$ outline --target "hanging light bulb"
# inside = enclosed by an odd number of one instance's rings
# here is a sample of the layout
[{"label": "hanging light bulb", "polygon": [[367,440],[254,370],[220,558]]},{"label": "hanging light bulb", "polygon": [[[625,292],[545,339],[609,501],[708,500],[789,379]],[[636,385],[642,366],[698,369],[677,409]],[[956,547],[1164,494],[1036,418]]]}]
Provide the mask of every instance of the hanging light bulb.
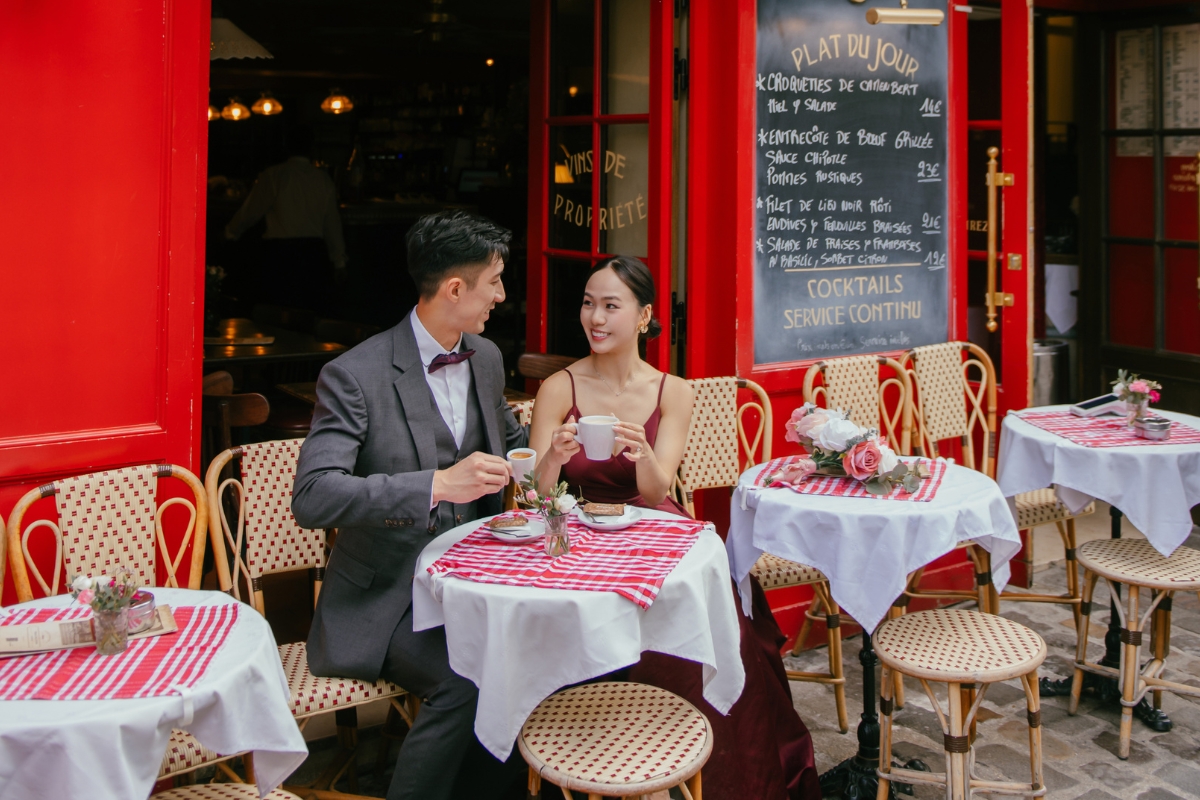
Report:
[{"label": "hanging light bulb", "polygon": [[209,122],[215,121],[221,117],[221,111],[214,105],[209,104],[207,114]]},{"label": "hanging light bulb", "polygon": [[334,88],[326,99],[321,103],[321,108],[324,112],[334,114],[340,114],[351,111],[355,106],[348,96],[341,94],[340,89]]},{"label": "hanging light bulb", "polygon": [[221,117],[226,120],[237,121],[250,118],[250,109],[241,103],[237,97],[230,98],[230,103],[221,110]]},{"label": "hanging light bulb", "polygon": [[260,97],[251,107],[251,112],[265,116],[276,115],[283,112],[283,107],[281,103],[272,96],[270,92],[263,92]]}]

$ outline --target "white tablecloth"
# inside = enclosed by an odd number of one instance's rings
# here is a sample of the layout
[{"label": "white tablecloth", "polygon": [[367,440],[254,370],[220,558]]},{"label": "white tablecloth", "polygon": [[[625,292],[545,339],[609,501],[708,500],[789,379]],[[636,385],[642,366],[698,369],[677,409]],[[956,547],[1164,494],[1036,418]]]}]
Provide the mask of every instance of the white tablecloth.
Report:
[{"label": "white tablecloth", "polygon": [[[1085,447],[1020,419],[1016,413],[1009,413],[1003,421],[997,480],[1005,497],[1054,485],[1062,503],[1073,512],[1078,512],[1094,499],[1100,499],[1121,510],[1163,556],[1169,556],[1192,532],[1190,508],[1200,502],[1200,445],[1193,444],[1114,447]],[[1154,409],[1157,414],[1200,430],[1200,417]],[[1035,410],[1068,410],[1066,405],[1042,407]]]},{"label": "white tablecloth", "polygon": [[[307,747],[289,708],[289,690],[269,625],[251,606],[243,605],[229,637],[189,695],[95,701],[55,701],[37,700],[0,702],[0,800],[28,800],[32,798],[147,798],[154,786],[172,727],[188,730],[205,746],[221,754],[253,750],[256,778],[262,796],[278,785],[307,758]],[[223,593],[151,588],[157,603],[180,607],[227,604],[237,602]],[[33,601],[26,606],[61,607],[73,602],[69,595]]]},{"label": "white tablecloth", "polygon": [[[481,520],[452,529],[428,544],[418,560],[413,596],[414,630],[424,630],[445,624],[451,668],[480,688],[474,731],[482,744],[499,759],[507,758],[527,717],[542,700],[560,689],[637,663],[643,650],[665,653],[703,664],[704,698],[719,711],[726,714],[742,692],[745,677],[740,655],[740,633],[727,560],[720,539],[709,526],[702,530],[695,545],[665,579],[655,602],[646,611],[613,592],[542,589],[478,583],[448,576],[431,576],[426,569],[453,544],[478,528]],[[669,518],[671,514],[643,509],[648,517]]]},{"label": "white tablecloth", "polygon": [[927,502],[803,495],[786,488],[752,488],[753,480],[765,465],[758,465],[742,473],[731,502],[731,529],[726,543],[733,574],[738,583],[746,613],[750,613],[750,570],[763,552],[818,568],[829,578],[832,595],[842,609],[868,630],[874,630],[905,587],[908,575],[955,548],[960,541],[974,540],[991,553],[994,584],[1002,590],[1009,578],[1008,562],[1020,549],[1019,535],[1012,514],[996,483],[981,473],[951,464],[934,499]]}]

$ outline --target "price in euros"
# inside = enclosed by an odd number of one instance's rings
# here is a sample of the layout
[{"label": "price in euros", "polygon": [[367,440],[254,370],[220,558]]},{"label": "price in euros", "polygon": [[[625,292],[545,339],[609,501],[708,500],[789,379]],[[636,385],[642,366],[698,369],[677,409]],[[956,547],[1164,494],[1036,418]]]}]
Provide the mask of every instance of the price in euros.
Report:
[{"label": "price in euros", "polygon": [[923,233],[941,233],[941,216],[927,213],[923,213],[922,218],[922,229]]},{"label": "price in euros", "polygon": [[946,253],[938,251],[930,251],[922,263],[931,271],[942,269],[946,268]]},{"label": "price in euros", "polygon": [[941,182],[942,178],[940,171],[940,164],[932,162],[928,162],[921,160],[918,165],[918,182]]}]

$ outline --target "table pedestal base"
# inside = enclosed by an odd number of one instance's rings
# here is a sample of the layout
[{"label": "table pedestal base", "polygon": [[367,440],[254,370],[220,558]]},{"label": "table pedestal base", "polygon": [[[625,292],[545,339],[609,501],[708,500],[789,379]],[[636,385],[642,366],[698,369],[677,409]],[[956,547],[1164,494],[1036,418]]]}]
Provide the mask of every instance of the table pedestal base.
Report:
[{"label": "table pedestal base", "polygon": [[[1095,695],[1102,704],[1121,710],[1122,693],[1116,680],[1092,673],[1084,672],[1082,693]],[[1119,594],[1110,601],[1110,622],[1105,637],[1105,657],[1098,663],[1119,670],[1121,648],[1119,620],[1113,601],[1119,599]],[[1167,732],[1173,728],[1173,723],[1165,712],[1155,707],[1144,697],[1133,709],[1133,715],[1157,732]],[[1039,695],[1043,697],[1069,696],[1071,692],[1072,678],[1055,681],[1043,677],[1039,682]],[[1112,539],[1121,539],[1121,523],[1122,513],[1118,508],[1110,507],[1110,534]]]}]

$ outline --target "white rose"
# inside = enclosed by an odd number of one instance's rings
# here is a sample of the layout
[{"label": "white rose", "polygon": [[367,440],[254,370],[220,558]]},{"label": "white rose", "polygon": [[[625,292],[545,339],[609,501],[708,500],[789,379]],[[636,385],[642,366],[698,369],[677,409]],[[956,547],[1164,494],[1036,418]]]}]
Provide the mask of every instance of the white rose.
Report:
[{"label": "white rose", "polygon": [[577,504],[577,500],[571,495],[565,494],[557,498],[556,505],[557,510],[563,514],[568,514]]},{"label": "white rose", "polygon": [[814,443],[823,450],[829,452],[838,452],[844,450],[848,440],[862,434],[862,430],[856,424],[846,419],[832,418],[813,436]]},{"label": "white rose", "polygon": [[92,588],[92,578],[83,575],[80,575],[75,578],[71,585],[72,589],[77,592],[86,590]]},{"label": "white rose", "polygon": [[899,460],[895,452],[888,446],[880,444],[878,446],[881,455],[881,459],[878,474],[886,474],[894,470],[899,463]]}]

